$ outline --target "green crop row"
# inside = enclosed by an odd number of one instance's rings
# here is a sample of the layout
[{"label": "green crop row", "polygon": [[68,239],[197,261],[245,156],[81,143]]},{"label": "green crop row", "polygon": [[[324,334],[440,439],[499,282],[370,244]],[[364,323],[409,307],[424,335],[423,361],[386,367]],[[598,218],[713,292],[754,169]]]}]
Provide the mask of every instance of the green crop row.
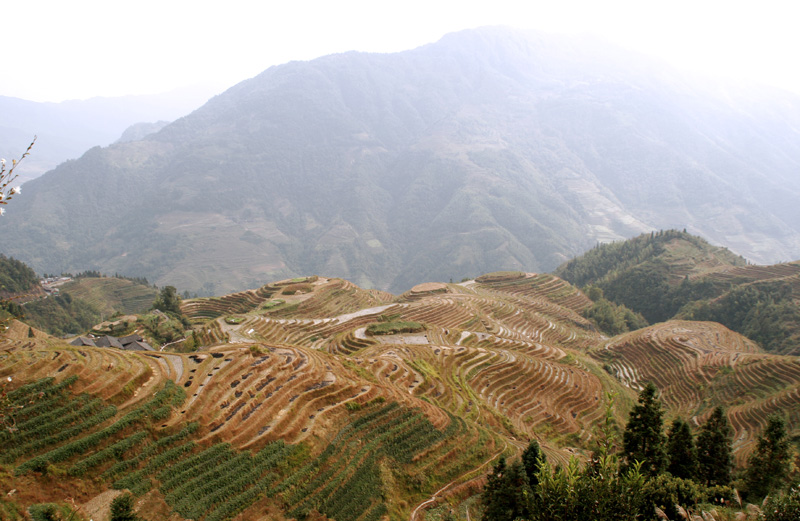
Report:
[{"label": "green crop row", "polygon": [[382,500],[382,483],[379,469],[373,457],[358,468],[349,481],[337,490],[321,507],[320,511],[332,519],[341,520],[356,519],[366,511],[375,499]]},{"label": "green crop row", "polygon": [[204,521],[222,521],[234,516],[251,505],[267,492],[276,477],[272,472],[263,477],[251,487],[235,497],[219,505],[207,515]]},{"label": "green crop row", "polygon": [[161,483],[160,489],[164,494],[168,493],[183,483],[190,481],[200,473],[200,469],[213,467],[232,458],[235,454],[228,443],[219,443],[180,462],[175,465],[162,471],[157,477]]},{"label": "green crop row", "polygon": [[53,395],[61,392],[73,384],[78,380],[77,376],[73,375],[66,378],[57,384],[53,385],[55,379],[51,377],[47,377],[21,387],[7,394],[13,405],[18,405],[27,400]]},{"label": "green crop row", "polygon": [[35,406],[23,409],[25,421],[21,421],[21,415],[17,415],[17,430],[19,433],[30,430],[34,427],[61,417],[82,406],[91,399],[88,395],[84,394],[74,399],[70,399],[62,395],[58,395],[36,402]]},{"label": "green crop row", "polygon": [[188,517],[189,508],[201,498],[215,489],[219,480],[227,478],[228,474],[233,475],[250,466],[252,457],[248,452],[242,452],[230,459],[199,474],[193,479],[176,488],[170,493],[165,496],[165,501],[184,517]]},{"label": "green crop row", "polygon": [[271,490],[269,495],[277,494],[300,485],[308,478],[316,473],[326,462],[330,457],[338,451],[345,441],[373,423],[382,421],[400,406],[395,401],[375,411],[363,415],[349,424],[342,428],[319,456],[305,465]]},{"label": "green crop row", "polygon": [[23,443],[28,440],[35,442],[57,434],[74,424],[80,424],[82,420],[95,414],[102,410],[104,405],[101,399],[97,398],[85,403],[80,407],[64,413],[59,417],[54,417],[49,420],[44,420],[37,422],[26,422],[26,430],[20,427],[19,432],[15,438],[15,443]]},{"label": "green crop row", "polygon": [[[13,461],[20,456],[31,453],[48,446],[68,440],[116,416],[116,407],[111,405],[87,418],[82,422],[57,434],[41,439],[35,440],[25,445],[8,452],[3,458],[7,461]],[[89,446],[83,442],[88,438],[81,438],[63,446],[29,460],[16,468],[15,474],[20,475],[31,470],[42,470],[49,463],[61,461],[86,450]]]},{"label": "green crop row", "polygon": [[390,440],[382,448],[385,453],[400,463],[410,463],[414,455],[425,448],[439,441],[444,437],[442,432],[436,429],[430,421],[423,417],[410,431],[405,433],[402,437],[397,437]]},{"label": "green crop row", "polygon": [[189,452],[193,451],[196,446],[196,442],[191,441],[167,450],[150,459],[142,469],[135,471],[116,481],[112,486],[114,489],[128,489],[135,495],[142,495],[150,489],[152,485],[149,476],[156,473],[158,469],[162,468],[185,456]]},{"label": "green crop row", "polygon": [[226,503],[241,495],[251,486],[260,482],[266,486],[267,482],[263,482],[262,475],[268,472],[291,453],[293,448],[280,441],[268,445],[253,457],[247,452],[240,453],[215,465],[203,465],[207,470],[197,475],[165,495],[165,499],[175,511],[185,518],[196,519],[206,514],[217,505]]},{"label": "green crop row", "polygon": [[109,446],[77,462],[68,470],[68,474],[72,476],[81,476],[88,470],[114,458],[121,459],[125,453],[144,440],[147,436],[146,432],[140,431]]},{"label": "green crop row", "polygon": [[388,513],[388,509],[385,503],[381,502],[373,507],[362,519],[362,521],[377,521]]},{"label": "green crop row", "polygon": [[[337,463],[348,462],[342,467],[337,468],[335,472],[326,471],[318,476],[299,491],[291,495],[291,499],[296,500],[305,496],[304,501],[292,511],[292,515],[301,516],[312,508],[316,508],[323,513],[331,502],[361,504],[348,496],[357,492],[347,490],[350,485],[342,485],[351,473],[355,476],[362,476],[356,479],[367,479],[361,475],[371,475],[366,467],[369,462],[374,460],[385,443],[397,436],[405,435],[422,417],[421,413],[410,411],[406,411],[387,422],[376,425],[363,437],[369,441],[361,446],[357,453],[350,458],[346,458],[343,454],[336,458]],[[328,482],[321,489],[315,490],[323,483],[323,479]],[[345,494],[345,499],[340,498],[341,494]],[[357,478],[349,477],[350,481]],[[380,487],[380,481],[375,486]],[[333,479],[327,480],[333,475]]]},{"label": "green crop row", "polygon": [[179,510],[178,506],[174,509],[189,519],[196,519],[206,514],[216,505],[224,504],[240,495],[257,482],[263,482],[262,476],[272,470],[281,461],[291,453],[292,448],[283,444],[283,442],[276,442],[269,445],[253,457],[246,453],[245,467],[240,470],[229,469],[227,473],[204,486],[201,494],[193,494],[194,499],[188,506],[184,498],[180,502],[183,508]]},{"label": "green crop row", "polygon": [[187,425],[177,433],[173,435],[163,437],[153,443],[146,445],[142,449],[135,457],[118,462],[103,473],[102,476],[105,479],[112,479],[126,471],[138,466],[141,462],[146,461],[152,456],[161,450],[187,437],[199,428],[199,424],[194,422]]}]

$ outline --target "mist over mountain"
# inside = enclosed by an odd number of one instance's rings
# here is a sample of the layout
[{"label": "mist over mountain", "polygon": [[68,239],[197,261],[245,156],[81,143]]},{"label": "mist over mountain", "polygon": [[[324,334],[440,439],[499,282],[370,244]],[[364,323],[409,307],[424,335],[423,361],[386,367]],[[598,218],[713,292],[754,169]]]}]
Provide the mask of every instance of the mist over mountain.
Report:
[{"label": "mist over mountain", "polygon": [[0,156],[7,158],[17,158],[37,135],[35,150],[26,160],[24,169],[20,169],[20,182],[30,180],[54,168],[65,160],[77,158],[93,146],[106,146],[116,141],[129,126],[140,123],[150,124],[158,120],[173,120],[187,114],[201,105],[211,96],[206,89],[201,87],[190,87],[161,94],[113,97],[98,97],[85,100],[71,100],[58,103],[46,102],[37,102],[0,95]]},{"label": "mist over mountain", "polygon": [[548,271],[595,244],[662,228],[685,228],[760,264],[800,257],[800,98],[785,92],[722,88],[692,82],[665,65],[596,41],[485,27],[452,34],[433,44],[395,54],[346,53],[273,67],[215,97],[193,113],[140,140],[93,149],[32,182],[0,224],[4,237],[3,252],[28,262],[40,272],[92,269],[131,275],[209,295],[258,286],[267,280],[317,272],[349,279],[360,285],[400,292],[421,281],[457,279],[499,269]]}]

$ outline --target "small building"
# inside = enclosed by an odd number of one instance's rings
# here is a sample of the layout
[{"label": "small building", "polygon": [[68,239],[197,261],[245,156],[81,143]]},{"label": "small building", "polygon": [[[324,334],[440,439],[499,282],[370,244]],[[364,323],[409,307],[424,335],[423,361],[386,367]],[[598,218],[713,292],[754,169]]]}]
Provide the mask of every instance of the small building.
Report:
[{"label": "small building", "polygon": [[143,337],[137,334],[134,334],[119,338],[107,335],[97,337],[89,337],[79,336],[69,343],[74,346],[107,347],[112,347],[118,349],[132,351],[155,351],[154,348],[144,341]]}]

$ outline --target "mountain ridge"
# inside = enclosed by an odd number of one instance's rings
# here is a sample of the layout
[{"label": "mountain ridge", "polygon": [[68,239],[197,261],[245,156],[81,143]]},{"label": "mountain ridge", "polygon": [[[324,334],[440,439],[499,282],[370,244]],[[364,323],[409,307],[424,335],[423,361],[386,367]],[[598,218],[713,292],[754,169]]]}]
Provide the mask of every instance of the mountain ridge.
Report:
[{"label": "mountain ridge", "polygon": [[384,55],[348,53],[273,67],[211,99],[205,106],[140,141],[91,150],[77,161],[64,164],[30,188],[15,210],[22,218],[18,230],[2,227],[9,240],[6,251],[47,272],[90,268],[133,275],[208,295],[260,285],[263,281],[309,273],[327,273],[348,278],[361,285],[401,292],[421,281],[457,279],[498,268],[546,272],[598,242],[621,239],[658,228],[684,227],[756,260],[800,257],[800,217],[793,202],[800,188],[791,173],[800,160],[800,151],[791,138],[800,128],[800,102],[791,96],[780,99],[784,112],[739,96],[736,104],[685,88],[675,73],[643,62],[641,56],[585,47],[573,41],[487,28],[454,34],[411,51]]}]

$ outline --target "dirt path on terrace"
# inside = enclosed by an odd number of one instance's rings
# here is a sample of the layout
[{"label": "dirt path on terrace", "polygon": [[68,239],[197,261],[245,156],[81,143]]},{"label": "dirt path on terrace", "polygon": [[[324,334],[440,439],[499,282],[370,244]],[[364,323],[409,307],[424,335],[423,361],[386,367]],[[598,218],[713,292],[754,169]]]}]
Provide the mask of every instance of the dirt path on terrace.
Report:
[{"label": "dirt path on terrace", "polygon": [[[508,442],[504,440],[505,445],[504,448],[499,451],[481,465],[475,469],[471,469],[447,484],[434,493],[431,497],[418,505],[412,512],[410,517],[410,521],[417,521],[417,517],[420,510],[434,503],[442,494],[444,492],[458,482],[465,476],[488,465],[503,453],[509,446]],[[472,481],[481,477],[481,475],[466,482]]]}]

